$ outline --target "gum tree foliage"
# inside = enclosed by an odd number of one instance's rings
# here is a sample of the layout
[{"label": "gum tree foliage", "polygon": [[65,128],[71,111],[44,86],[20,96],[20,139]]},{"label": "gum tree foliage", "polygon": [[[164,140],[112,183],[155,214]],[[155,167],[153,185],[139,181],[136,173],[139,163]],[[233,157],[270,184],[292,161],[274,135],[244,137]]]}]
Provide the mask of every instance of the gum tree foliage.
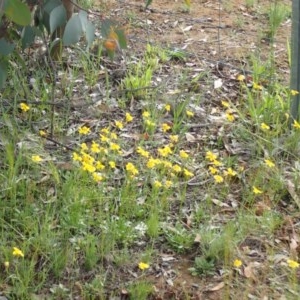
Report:
[{"label": "gum tree foliage", "polygon": [[[49,52],[56,60],[60,56],[64,46],[69,46],[76,43],[84,36],[88,49],[95,39],[95,26],[88,18],[87,12],[83,10],[73,13],[74,4],[69,0],[26,0],[26,4],[21,0],[0,0],[0,88],[4,87],[8,74],[10,59],[13,57],[18,60],[20,66],[26,67],[21,54],[24,49],[31,46],[37,36],[49,40]],[[126,39],[123,31],[118,29],[115,22],[108,20],[104,20],[101,24],[101,29],[102,37],[107,40],[112,37],[115,44],[120,48],[126,48]],[[115,47],[110,47],[109,51],[116,51]],[[35,4],[36,10],[32,10]]]}]

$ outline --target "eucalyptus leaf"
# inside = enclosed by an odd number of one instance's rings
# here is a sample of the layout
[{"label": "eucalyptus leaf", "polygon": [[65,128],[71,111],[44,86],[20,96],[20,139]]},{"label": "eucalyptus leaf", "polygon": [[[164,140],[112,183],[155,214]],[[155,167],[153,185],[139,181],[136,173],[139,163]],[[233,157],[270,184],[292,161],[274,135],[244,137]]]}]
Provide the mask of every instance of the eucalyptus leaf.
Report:
[{"label": "eucalyptus leaf", "polygon": [[0,54],[4,56],[6,56],[11,53],[14,49],[15,45],[12,43],[8,42],[5,38],[1,38],[0,41]]},{"label": "eucalyptus leaf", "polygon": [[31,14],[29,9],[28,6],[19,0],[9,0],[4,11],[5,15],[12,21],[17,24],[23,26],[29,25],[31,21]]},{"label": "eucalyptus leaf", "polygon": [[88,21],[88,22],[86,26],[86,40],[88,44],[88,47],[90,47],[93,42],[95,38],[95,25],[92,23]]},{"label": "eucalyptus leaf", "polygon": [[67,19],[67,14],[64,6],[62,4],[58,6],[57,6],[52,10],[50,14],[49,21],[50,33],[52,34],[57,28],[62,26],[66,23]]},{"label": "eucalyptus leaf", "polygon": [[63,44],[66,46],[77,43],[80,39],[83,33],[82,28],[80,17],[77,15],[75,15],[71,17],[71,18],[67,23],[64,31],[63,40]]},{"label": "eucalyptus leaf", "polygon": [[31,27],[33,26],[26,26],[25,28],[24,26],[21,36],[22,48],[24,49],[29,46],[34,42],[36,34],[35,30]]},{"label": "eucalyptus leaf", "polygon": [[127,46],[127,40],[125,35],[124,30],[116,29],[115,31],[118,37],[118,39],[119,45],[121,49],[125,49]]},{"label": "eucalyptus leaf", "polygon": [[86,12],[82,10],[81,10],[78,15],[80,19],[82,28],[83,33],[84,32],[86,31],[86,27],[88,22],[88,16],[87,12]]}]

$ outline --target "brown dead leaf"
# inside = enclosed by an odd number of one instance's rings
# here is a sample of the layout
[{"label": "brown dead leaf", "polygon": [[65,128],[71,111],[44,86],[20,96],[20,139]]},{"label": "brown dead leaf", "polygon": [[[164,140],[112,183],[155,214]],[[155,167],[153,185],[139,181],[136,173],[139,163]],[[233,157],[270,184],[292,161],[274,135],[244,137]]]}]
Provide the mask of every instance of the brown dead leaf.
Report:
[{"label": "brown dead leaf", "polygon": [[290,253],[292,257],[297,257],[299,252],[299,245],[297,241],[295,240],[297,239],[291,238],[289,245],[290,249]]},{"label": "brown dead leaf", "polygon": [[194,243],[200,243],[201,242],[201,238],[200,234],[196,234],[194,241]]},{"label": "brown dead leaf", "polygon": [[253,264],[251,263],[244,268],[244,272],[243,272],[245,277],[251,279],[256,282],[257,280],[254,274],[253,269]]},{"label": "brown dead leaf", "polygon": [[194,135],[190,134],[191,133],[186,133],[185,136],[187,141],[190,142],[195,142],[196,139],[195,139]]},{"label": "brown dead leaf", "polygon": [[259,202],[255,204],[255,214],[258,216],[262,216],[266,211],[270,211],[271,209],[271,208],[268,204],[263,201],[259,201]]}]

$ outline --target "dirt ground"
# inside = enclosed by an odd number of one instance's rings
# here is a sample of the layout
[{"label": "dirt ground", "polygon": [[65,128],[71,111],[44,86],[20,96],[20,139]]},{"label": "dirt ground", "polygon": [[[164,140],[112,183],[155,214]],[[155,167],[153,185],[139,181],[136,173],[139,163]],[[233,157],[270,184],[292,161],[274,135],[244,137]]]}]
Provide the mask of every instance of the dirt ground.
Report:
[{"label": "dirt ground", "polygon": [[[263,61],[268,59],[271,47],[275,49],[275,63],[282,76],[280,80],[288,81],[289,72],[286,46],[290,35],[291,23],[290,18],[281,24],[275,37],[275,43],[270,43],[267,9],[271,2],[266,0],[254,1],[255,5],[247,5],[252,1],[238,0],[219,1],[215,0],[200,0],[192,1],[190,12],[186,11],[183,1],[154,0],[148,9],[144,11],[144,1],[99,1],[100,12],[105,11],[112,18],[116,19],[127,28],[129,49],[124,52],[130,51],[138,55],[143,52],[148,42],[167,49],[182,50],[189,54],[187,61],[178,63],[177,71],[170,76],[174,69],[165,69],[165,77],[161,78],[169,81],[170,91],[180,87],[180,65],[185,63],[185,68],[191,68],[187,75],[191,78],[200,72],[210,71],[214,79],[222,78],[226,93],[215,94],[211,91],[213,82],[199,83],[198,91],[205,95],[205,100],[217,102],[225,98],[233,100],[237,95],[234,81],[239,74],[251,74],[253,67],[251,63],[251,55]],[[224,288],[220,282],[220,276],[216,275],[208,279],[192,276],[188,270],[194,264],[190,257],[179,256],[172,253],[163,253],[160,258],[168,256],[174,257],[171,268],[164,270],[164,274],[154,274],[149,276],[157,292],[153,299],[224,299],[225,295],[232,299],[238,299],[238,289],[234,293],[231,286]],[[258,78],[263,82],[270,78]],[[292,4],[289,0],[281,3]],[[245,295],[243,290],[240,295]],[[160,265],[158,269],[164,268]]]},{"label": "dirt ground", "polygon": [[[129,30],[129,38],[130,46],[135,50],[148,41],[155,44],[172,48],[183,49],[195,55],[198,61],[206,61],[213,64],[219,61],[234,65],[240,68],[247,64],[246,60],[252,54],[266,59],[271,46],[268,34],[269,30],[267,8],[273,1],[268,0],[254,1],[255,5],[247,7],[246,3],[252,1],[238,0],[232,0],[223,2],[215,0],[211,1],[200,0],[192,2],[190,12],[185,11],[184,1],[163,1],[154,1],[145,12],[144,5],[143,1],[112,1],[105,6],[111,16],[118,18],[126,26],[132,21]],[[287,73],[287,64],[286,47],[290,32],[291,19],[287,19],[279,28],[274,43],[276,63]],[[291,1],[280,1],[289,5]]]}]

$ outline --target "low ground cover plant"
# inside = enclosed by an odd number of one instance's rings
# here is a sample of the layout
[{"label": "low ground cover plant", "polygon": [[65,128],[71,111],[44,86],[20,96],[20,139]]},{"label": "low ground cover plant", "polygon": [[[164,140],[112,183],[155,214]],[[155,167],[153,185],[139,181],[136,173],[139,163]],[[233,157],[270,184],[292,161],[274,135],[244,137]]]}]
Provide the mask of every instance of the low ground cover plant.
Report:
[{"label": "low ground cover plant", "polygon": [[[101,44],[97,54],[73,47],[69,53],[72,58],[80,57],[80,61],[72,63],[65,57],[66,65],[56,65],[55,77],[50,63],[43,69],[37,60],[28,64],[29,71],[12,67],[6,89],[2,90],[0,150],[1,188],[0,214],[1,242],[0,270],[1,296],[13,299],[192,299],[214,296],[218,299],[261,299],[265,297],[295,299],[299,293],[298,226],[299,212],[299,147],[300,127],[299,120],[291,120],[289,109],[290,100],[298,91],[290,89],[286,81],[274,80],[280,76],[274,61],[274,51],[267,60],[254,55],[247,58],[247,68],[251,69],[251,76],[241,70],[226,74],[230,80],[224,80],[225,71],[211,67],[203,68],[198,54],[147,43],[130,55],[116,53],[115,62],[102,51]],[[257,3],[247,1],[246,6],[254,10]],[[273,31],[274,36],[281,28],[277,24]],[[193,10],[190,1],[185,1],[188,8]],[[132,22],[141,22],[131,14]],[[268,13],[265,18],[272,19]]]}]

